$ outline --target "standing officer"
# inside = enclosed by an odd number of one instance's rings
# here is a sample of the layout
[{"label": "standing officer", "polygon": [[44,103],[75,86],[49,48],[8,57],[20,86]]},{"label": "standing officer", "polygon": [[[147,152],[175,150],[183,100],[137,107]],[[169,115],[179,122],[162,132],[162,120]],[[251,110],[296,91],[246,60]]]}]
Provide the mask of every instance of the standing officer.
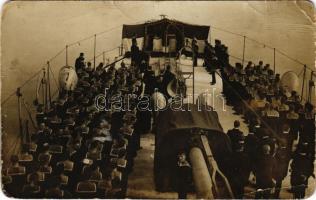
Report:
[{"label": "standing officer", "polygon": [[234,123],[234,128],[228,131],[227,134],[229,137],[231,142],[232,148],[232,169],[229,177],[234,195],[235,198],[239,199],[243,197],[244,192],[244,188],[248,181],[249,176],[250,172],[250,165],[249,158],[244,148],[245,138],[242,131],[239,130],[240,124],[239,120],[235,120]]},{"label": "standing officer", "polygon": [[265,199],[269,199],[270,197],[271,191],[274,186],[274,183],[272,177],[273,168],[275,164],[275,161],[273,155],[271,155],[271,149],[270,145],[266,144],[265,143],[262,147],[262,152],[257,162],[256,178],[257,192],[255,196],[256,199],[261,198]]},{"label": "standing officer", "polygon": [[281,132],[277,135],[279,136],[278,147],[275,157],[276,164],[273,170],[273,177],[276,181],[276,186],[273,198],[278,199],[279,197],[280,191],[280,187],[281,189],[283,179],[287,176],[288,168],[291,157],[292,146],[291,145],[289,131],[290,133],[290,126],[286,123],[282,125],[282,127]]},{"label": "standing officer", "polygon": [[75,64],[75,68],[77,72],[79,69],[84,69],[85,66],[84,61],[84,53],[80,53],[79,57],[76,59]]},{"label": "standing officer", "polygon": [[[245,151],[247,154],[249,159],[250,167],[250,172],[251,170],[254,176],[256,173],[256,167],[255,163],[256,163],[258,155],[258,151],[259,139],[256,133],[256,130],[255,125],[254,125],[249,128],[249,132],[247,136],[245,138]],[[257,126],[259,126],[258,124]]]},{"label": "standing officer", "polygon": [[237,120],[235,120],[234,123],[234,128],[229,130],[228,130],[227,134],[229,137],[231,141],[232,146],[232,150],[234,151],[238,148],[239,148],[240,143],[239,145],[240,140],[241,141],[244,141],[244,137],[243,132],[239,130],[240,124],[241,123]]},{"label": "standing officer", "polygon": [[276,164],[273,168],[273,178],[274,178],[276,182],[275,189],[273,196],[274,199],[279,199],[280,189],[281,188],[283,179],[287,176],[287,173],[290,159],[291,159],[290,155],[291,151],[288,149],[286,145],[281,143],[279,147],[275,156],[275,160]]},{"label": "standing officer", "polygon": [[187,160],[186,161],[186,156],[184,152],[180,152],[178,155],[177,170],[177,184],[178,198],[181,199],[186,199],[188,190],[191,183],[191,167]]}]

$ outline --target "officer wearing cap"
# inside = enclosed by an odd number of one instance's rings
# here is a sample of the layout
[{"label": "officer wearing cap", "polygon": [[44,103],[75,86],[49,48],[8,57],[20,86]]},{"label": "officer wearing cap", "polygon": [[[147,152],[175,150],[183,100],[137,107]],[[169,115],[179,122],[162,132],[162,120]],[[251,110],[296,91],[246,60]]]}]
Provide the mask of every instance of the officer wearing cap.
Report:
[{"label": "officer wearing cap", "polygon": [[232,148],[233,152],[234,151],[238,148],[239,148],[239,143],[240,141],[244,141],[244,137],[243,132],[239,130],[240,124],[241,123],[237,120],[235,120],[234,123],[234,128],[229,130],[228,130],[227,134],[229,137],[231,142]]},{"label": "officer wearing cap", "polygon": [[271,149],[270,145],[266,144],[265,144],[261,146],[261,150],[262,149],[257,162],[256,178],[256,182],[257,192],[255,196],[255,198],[262,198],[266,199],[270,198],[272,188],[273,188],[275,184],[273,180],[272,174],[273,172],[273,168],[275,164],[275,160],[273,156],[272,154],[271,156]]},{"label": "officer wearing cap", "polygon": [[186,199],[187,197],[187,193],[189,189],[190,183],[192,182],[191,173],[191,167],[189,163],[186,159],[186,155],[184,152],[180,151],[178,155],[177,170],[177,184],[178,198],[181,199]]},{"label": "officer wearing cap", "polygon": [[315,119],[314,106],[310,103],[306,103],[305,106],[305,112],[303,116],[301,117],[300,122],[301,120],[301,125],[299,133],[300,135],[300,140],[308,142],[309,150],[312,156],[312,159],[314,159],[315,151]]},{"label": "officer wearing cap", "polygon": [[256,125],[254,125],[250,126],[248,135],[245,138],[245,152],[247,153],[249,160],[250,165],[250,169],[255,176],[256,173],[256,166],[255,164],[257,160],[258,155],[258,151],[259,139],[257,133],[257,129],[261,126],[258,124]]},{"label": "officer wearing cap", "polygon": [[228,130],[227,134],[229,137],[231,142],[232,148],[232,158],[231,162],[232,166],[230,173],[228,177],[230,181],[232,188],[233,193],[235,198],[242,198],[244,193],[244,186],[247,184],[250,172],[250,167],[249,158],[244,148],[245,138],[242,131],[239,130],[240,124],[239,120],[235,120],[234,123],[234,128],[229,130]]},{"label": "officer wearing cap", "polygon": [[287,176],[288,169],[290,158],[291,160],[291,150],[286,144],[280,143],[275,156],[276,165],[273,168],[273,178],[275,179],[276,183],[275,187],[275,191],[273,195],[273,198],[278,199],[279,197],[280,191],[280,187],[281,189],[283,179]]},{"label": "officer wearing cap", "polygon": [[131,62],[137,64],[138,66],[139,62],[139,55],[140,57],[139,53],[140,55],[139,51],[139,47],[137,45],[137,41],[135,37],[132,39],[131,54]]},{"label": "officer wearing cap", "polygon": [[84,53],[80,53],[79,57],[76,59],[75,64],[75,68],[77,72],[79,69],[84,69],[85,64],[84,63]]}]

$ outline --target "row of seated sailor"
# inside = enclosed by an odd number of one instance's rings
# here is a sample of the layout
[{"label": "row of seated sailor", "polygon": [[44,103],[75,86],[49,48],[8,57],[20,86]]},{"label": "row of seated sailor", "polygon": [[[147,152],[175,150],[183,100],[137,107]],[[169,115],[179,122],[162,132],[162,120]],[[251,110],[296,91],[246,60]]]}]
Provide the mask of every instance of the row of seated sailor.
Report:
[{"label": "row of seated sailor", "polygon": [[[61,92],[58,99],[51,104],[51,109],[47,111],[43,110],[43,106],[39,105],[37,115],[38,129],[36,133],[32,134],[30,140],[23,146],[21,154],[12,156],[10,168],[4,169],[3,175],[5,192],[10,196],[25,198],[29,197],[34,198],[92,198],[96,197],[103,198],[121,198],[125,196],[128,174],[132,169],[133,157],[137,148],[136,144],[134,130],[136,121],[136,114],[135,107],[132,102],[131,111],[111,110],[98,110],[94,104],[95,96],[103,92],[108,85],[112,93],[135,94],[139,88],[139,80],[133,73],[137,70],[122,66],[119,70],[112,66],[107,70],[101,67],[97,69],[98,73],[87,73],[88,67],[78,72],[79,81],[75,91]],[[134,75],[132,80],[128,82],[126,78]]]},{"label": "row of seated sailor", "polygon": [[[260,117],[264,123],[269,124],[269,127],[275,134],[282,131],[282,126],[286,123],[290,124],[290,134],[293,138],[293,140],[297,140],[300,135],[301,140],[306,140],[310,145],[309,147],[312,152],[315,152],[314,117],[314,107],[311,103],[307,102],[304,105],[296,91],[289,91],[280,84],[280,74],[277,74],[271,69],[269,64],[264,65],[261,60],[259,64],[254,66],[250,60],[245,68],[241,63],[236,63],[235,67],[231,66],[229,63],[224,66],[220,66],[223,83],[223,93],[225,96],[228,105],[232,105],[237,114],[242,114],[248,124],[251,124],[256,117]],[[226,60],[218,63],[224,63],[228,61]],[[217,44],[220,45],[220,40]],[[219,60],[222,57],[218,56]]]},{"label": "row of seated sailor", "polygon": [[[300,137],[302,140],[306,140],[310,145],[310,150],[314,153],[314,141],[315,137],[313,133],[314,122],[313,105],[307,101],[305,104],[301,104],[300,97],[295,90],[290,93],[281,86],[280,82],[279,75],[273,76],[275,74],[269,68],[268,63],[265,67],[261,68],[263,62],[260,62],[256,71],[251,69],[250,63],[247,69],[251,75],[243,74],[241,66],[239,65],[241,69],[236,71],[228,80],[229,84],[228,88],[225,92],[228,101],[232,103],[237,113],[243,114],[245,116],[246,122],[251,123],[255,116],[259,116],[266,123],[267,123],[274,133],[280,132],[283,124],[287,123],[291,125],[290,135],[296,140]],[[256,77],[253,82],[252,76]],[[255,72],[257,75],[253,76]],[[237,79],[232,77],[238,77]],[[241,80],[241,78],[246,80]]]}]

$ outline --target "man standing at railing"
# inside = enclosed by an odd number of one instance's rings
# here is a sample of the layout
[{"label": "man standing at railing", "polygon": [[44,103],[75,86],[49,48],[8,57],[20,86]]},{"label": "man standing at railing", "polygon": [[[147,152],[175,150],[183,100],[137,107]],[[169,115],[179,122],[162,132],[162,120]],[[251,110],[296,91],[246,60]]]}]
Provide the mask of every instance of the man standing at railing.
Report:
[{"label": "man standing at railing", "polygon": [[205,42],[204,55],[204,64],[208,72],[212,75],[212,79],[211,84],[212,85],[216,84],[216,78],[215,74],[217,65],[217,60],[215,56],[212,52],[213,51],[212,46],[208,43],[207,39]]},{"label": "man standing at railing", "polygon": [[194,38],[192,41],[192,45],[191,43],[192,49],[192,54],[193,66],[196,67],[197,65],[198,51],[198,47],[196,39]]},{"label": "man standing at railing", "polygon": [[80,69],[84,69],[85,65],[84,60],[84,53],[80,53],[79,57],[77,58],[75,62],[75,66],[76,72]]}]

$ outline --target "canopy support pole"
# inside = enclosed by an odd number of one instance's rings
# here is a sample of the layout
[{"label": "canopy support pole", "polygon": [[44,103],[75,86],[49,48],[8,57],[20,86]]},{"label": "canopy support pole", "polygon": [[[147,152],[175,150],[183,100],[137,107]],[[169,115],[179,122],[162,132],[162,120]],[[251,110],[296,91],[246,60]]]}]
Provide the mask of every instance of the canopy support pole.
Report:
[{"label": "canopy support pole", "polygon": [[43,77],[41,82],[42,86],[42,93],[44,108],[46,112],[48,110],[47,103],[47,91],[46,76],[46,72],[44,67],[43,69]]},{"label": "canopy support pole", "polygon": [[66,45],[66,66],[68,66],[68,45]]},{"label": "canopy support pole", "polygon": [[49,104],[49,108],[51,105],[51,92],[50,77],[50,64],[48,60],[47,65],[47,85],[46,83],[48,90],[48,94]]},{"label": "canopy support pole", "polygon": [[144,38],[143,47],[143,51],[147,51],[148,46],[148,42],[147,29],[147,23],[146,21],[144,29],[145,29],[144,33],[145,31]]},{"label": "canopy support pole", "polygon": [[16,94],[18,103],[18,115],[19,125],[19,129],[21,140],[22,145],[23,143],[24,138],[23,135],[23,127],[22,123],[21,110],[21,98],[22,96],[20,88],[21,87],[17,88]]},{"label": "canopy support pole", "polygon": [[274,73],[276,73],[275,69],[276,65],[276,50],[277,49],[273,48],[273,53],[274,57],[273,55],[273,61]]},{"label": "canopy support pole", "polygon": [[210,27],[209,36],[209,40],[210,46],[212,43],[212,39],[211,41],[212,38],[212,34],[211,36],[212,32],[211,25]]},{"label": "canopy support pole", "polygon": [[[123,43],[121,43],[121,56],[123,56]],[[143,46],[143,48],[144,48],[144,47]]]},{"label": "canopy support pole", "polygon": [[306,69],[306,65],[304,65],[303,78],[302,88],[301,93],[301,102],[303,99],[304,91],[305,81]]},{"label": "canopy support pole", "polygon": [[103,51],[102,53],[103,63],[105,66],[105,52]]},{"label": "canopy support pole", "polygon": [[246,36],[243,36],[243,55],[242,62],[242,66],[244,66],[245,54],[245,48],[246,40]]},{"label": "canopy support pole", "polygon": [[[195,71],[194,60],[192,60],[192,64],[193,74],[192,80],[193,78],[192,83],[193,81],[192,86],[193,86],[192,90],[193,100],[193,105],[195,101],[195,96],[194,98],[195,92]],[[195,54],[193,51],[192,52],[193,54]],[[194,55],[192,55],[194,56],[196,55]]]},{"label": "canopy support pole", "polygon": [[94,68],[95,71],[96,67],[96,33],[94,36],[94,59],[93,57],[94,64],[93,62],[94,66],[93,64]]},{"label": "canopy support pole", "polygon": [[314,75],[314,71],[311,71],[310,79],[309,83],[309,87],[308,102],[310,102],[311,104],[312,100],[312,93],[311,95],[312,91],[312,87],[314,87],[315,86],[313,80]]}]

